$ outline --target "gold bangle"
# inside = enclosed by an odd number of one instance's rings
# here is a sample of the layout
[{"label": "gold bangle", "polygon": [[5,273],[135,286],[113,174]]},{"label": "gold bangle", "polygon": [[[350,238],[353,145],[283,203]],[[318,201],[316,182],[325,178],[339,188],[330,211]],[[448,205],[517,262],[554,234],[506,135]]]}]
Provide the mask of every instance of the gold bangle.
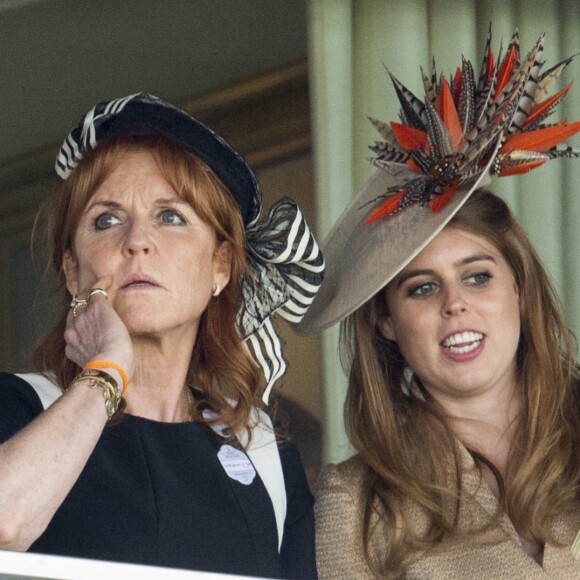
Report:
[{"label": "gold bangle", "polygon": [[118,384],[112,376],[106,372],[96,369],[85,369],[77,376],[71,385],[72,386],[82,381],[86,381],[92,389],[101,388],[103,392],[103,396],[105,400],[105,406],[109,421],[118,409],[121,399],[121,390]]},{"label": "gold bangle", "polygon": [[[122,378],[123,382],[122,395],[126,391],[128,384],[128,379],[127,375],[125,371],[121,366],[109,361],[101,360],[93,360],[86,364],[83,368],[83,370],[89,369],[100,368],[108,368],[113,369],[118,371]],[[94,292],[101,289],[97,288],[91,292]]]}]

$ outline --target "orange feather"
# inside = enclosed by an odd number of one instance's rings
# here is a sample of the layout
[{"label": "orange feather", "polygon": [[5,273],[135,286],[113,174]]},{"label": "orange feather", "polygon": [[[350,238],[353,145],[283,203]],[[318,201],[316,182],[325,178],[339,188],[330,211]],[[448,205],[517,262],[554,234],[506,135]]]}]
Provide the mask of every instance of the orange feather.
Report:
[{"label": "orange feather", "polygon": [[449,202],[453,194],[456,190],[458,186],[457,181],[446,188],[442,193],[427,203],[428,204],[432,212],[437,213],[441,211]]},{"label": "orange feather", "polygon": [[490,50],[488,54],[487,66],[485,82],[485,85],[488,85],[492,77],[494,69],[494,60],[495,58],[493,52]]},{"label": "orange feather", "polygon": [[513,175],[522,174],[526,173],[539,166],[545,163],[548,159],[539,159],[511,167],[501,170],[498,174],[500,177]]},{"label": "orange feather", "polygon": [[524,123],[524,127],[532,122],[539,116],[547,110],[557,102],[561,98],[566,94],[571,87],[573,83],[569,83],[569,84],[556,94],[535,106],[531,111]]},{"label": "orange feather", "polygon": [[416,173],[422,173],[420,169],[416,163],[413,159],[407,159],[406,163],[409,168],[410,169]]},{"label": "orange feather", "polygon": [[545,152],[580,131],[580,122],[575,122],[568,125],[560,124],[535,130],[517,134],[508,139],[501,149],[499,154],[517,150],[521,150],[541,152]]},{"label": "orange feather", "polygon": [[413,150],[423,148],[427,142],[427,134],[423,131],[401,124],[394,122],[390,123],[393,133],[399,144],[404,149],[409,149]]},{"label": "orange feather", "polygon": [[464,136],[456,107],[452,97],[449,85],[446,79],[443,79],[440,92],[437,98],[436,105],[436,110],[440,116],[449,132],[455,151],[459,151],[464,140]]},{"label": "orange feather", "polygon": [[366,219],[364,224],[367,225],[391,214],[397,210],[399,203],[405,194],[405,190],[402,190],[394,194],[378,205]]},{"label": "orange feather", "polygon": [[453,82],[454,89],[455,103],[456,109],[458,106],[461,94],[462,71],[461,67],[457,66],[456,73]]},{"label": "orange feather", "polygon": [[507,83],[512,74],[514,65],[519,53],[515,44],[512,43],[509,50],[500,66],[496,80],[496,84],[494,101],[496,101]]}]

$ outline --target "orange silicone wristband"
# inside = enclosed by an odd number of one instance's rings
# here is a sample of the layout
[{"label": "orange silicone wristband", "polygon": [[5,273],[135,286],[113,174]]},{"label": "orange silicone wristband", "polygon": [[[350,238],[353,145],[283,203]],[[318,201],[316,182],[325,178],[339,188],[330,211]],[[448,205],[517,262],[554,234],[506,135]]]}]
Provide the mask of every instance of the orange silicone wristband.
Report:
[{"label": "orange silicone wristband", "polygon": [[102,360],[94,360],[96,361],[91,361],[84,366],[83,370],[89,369],[102,368],[108,368],[113,369],[118,371],[121,376],[123,381],[123,385],[122,394],[124,394],[127,388],[128,384],[128,379],[125,371],[121,366],[111,362]]}]

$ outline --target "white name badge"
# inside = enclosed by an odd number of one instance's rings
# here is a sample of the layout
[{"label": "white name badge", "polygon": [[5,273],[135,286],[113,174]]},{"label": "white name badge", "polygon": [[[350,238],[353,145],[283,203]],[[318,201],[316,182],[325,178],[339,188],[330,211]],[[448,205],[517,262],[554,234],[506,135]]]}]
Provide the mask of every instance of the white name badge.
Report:
[{"label": "white name badge", "polygon": [[247,456],[241,451],[229,445],[223,444],[218,453],[218,458],[227,474],[231,478],[245,485],[250,485],[253,481],[256,475],[255,468]]}]

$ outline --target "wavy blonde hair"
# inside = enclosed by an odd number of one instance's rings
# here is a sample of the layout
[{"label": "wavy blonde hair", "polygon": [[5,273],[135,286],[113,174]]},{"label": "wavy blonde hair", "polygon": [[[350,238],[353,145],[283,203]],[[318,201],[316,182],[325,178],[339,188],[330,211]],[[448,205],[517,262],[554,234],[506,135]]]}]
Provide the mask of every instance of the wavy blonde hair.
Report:
[{"label": "wavy blonde hair", "polygon": [[[114,168],[118,158],[128,152],[147,151],[153,155],[163,176],[181,198],[187,201],[202,220],[213,228],[218,243],[228,241],[231,247],[231,281],[216,298],[211,300],[201,319],[188,373],[188,381],[198,387],[232,435],[246,427],[252,406],[261,404],[257,395],[260,379],[256,366],[242,341],[237,325],[237,314],[241,301],[240,282],[247,273],[245,245],[245,231],[240,211],[233,197],[215,174],[204,162],[167,138],[156,135],[135,135],[109,139],[85,156],[66,181],[60,185],[48,205],[48,237],[52,252],[52,264],[58,274],[63,291],[62,312],[55,326],[34,345],[33,361],[38,371],[54,373],[61,389],[65,390],[80,370],[65,354],[64,332],[70,299],[67,293],[62,265],[65,252],[72,249],[73,239],[83,211],[93,194]],[[234,400],[234,406],[226,397]]]},{"label": "wavy blonde hair", "polygon": [[[401,573],[405,564],[421,552],[459,534],[458,515],[462,502],[460,481],[462,466],[457,438],[443,415],[408,368],[396,344],[383,336],[376,323],[387,307],[384,289],[343,322],[341,329],[341,356],[350,378],[345,411],[347,432],[366,468],[364,491],[361,501],[366,559],[377,575],[395,576]],[[575,361],[575,340],[563,317],[560,302],[532,245],[504,202],[489,191],[477,190],[448,224],[482,236],[499,250],[513,271],[520,297],[521,335],[516,356],[519,382],[522,391],[523,409],[508,462],[509,485],[505,484],[498,470],[488,459],[472,450],[477,465],[490,467],[498,482],[501,505],[519,532],[539,542],[556,543],[550,528],[551,519],[578,504],[580,486],[580,444],[579,371]],[[404,505],[409,500],[422,508],[429,524],[421,534],[412,530]],[[371,557],[371,537],[376,531],[377,516],[382,522],[387,550],[383,562]],[[442,449],[451,458],[455,485],[449,488],[449,464],[441,461]],[[477,535],[489,528],[485,526],[468,532]]]}]

